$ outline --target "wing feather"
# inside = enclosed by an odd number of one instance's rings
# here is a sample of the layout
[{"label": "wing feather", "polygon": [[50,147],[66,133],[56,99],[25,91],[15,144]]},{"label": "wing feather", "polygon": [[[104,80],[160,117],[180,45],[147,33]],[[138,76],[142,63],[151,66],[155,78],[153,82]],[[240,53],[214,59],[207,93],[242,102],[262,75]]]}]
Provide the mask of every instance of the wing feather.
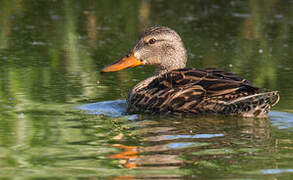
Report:
[{"label": "wing feather", "polygon": [[[145,87],[141,89],[133,95],[130,103],[131,105],[127,110],[131,112],[155,112],[153,113],[183,112],[198,113],[205,110],[209,111],[216,111],[217,104],[225,103],[247,95],[256,93],[258,89],[250,84],[247,80],[240,77],[233,73],[224,71],[225,70],[214,69],[200,70],[192,68],[186,68],[169,71],[155,78]],[[205,106],[205,109],[201,108]]]}]

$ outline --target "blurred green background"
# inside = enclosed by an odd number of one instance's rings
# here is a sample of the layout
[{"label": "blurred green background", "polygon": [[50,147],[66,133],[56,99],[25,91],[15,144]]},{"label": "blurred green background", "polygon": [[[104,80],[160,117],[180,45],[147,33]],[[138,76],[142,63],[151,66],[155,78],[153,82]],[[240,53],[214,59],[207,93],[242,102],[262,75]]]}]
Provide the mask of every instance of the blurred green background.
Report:
[{"label": "blurred green background", "polygon": [[[71,0],[0,0],[0,7],[0,159],[0,177],[12,178],[22,176],[33,177],[71,177],[71,172],[74,176],[87,177],[114,176],[129,173],[128,169],[120,167],[121,161],[106,159],[107,155],[120,150],[109,145],[117,143],[112,138],[122,134],[126,145],[144,146],[141,139],[143,133],[125,117],[112,118],[105,116],[90,115],[74,108],[74,106],[110,100],[125,99],[131,87],[152,74],[154,69],[150,67],[139,67],[115,73],[101,75],[99,72],[101,68],[126,54],[135,43],[139,35],[148,27],[154,25],[165,25],[175,30],[181,35],[189,56],[188,66],[199,68],[222,68],[236,73],[246,78],[258,87],[280,91],[281,101],[274,109],[277,113],[273,113],[268,121],[260,124],[266,124],[259,131],[271,131],[264,136],[271,138],[266,145],[271,149],[277,145],[269,143],[277,140],[287,142],[286,147],[291,148],[292,131],[287,132],[293,111],[293,58],[292,49],[293,3],[289,0],[250,0],[246,1],[236,0],[231,1],[221,0],[208,1],[194,0],[96,0],[77,1]],[[206,178],[214,170],[206,171],[194,168],[195,160],[188,156],[180,164],[178,172],[174,171],[177,177],[182,178],[182,174],[186,175],[201,174]],[[154,117],[143,118],[138,121],[155,121],[159,127],[175,126],[174,121],[161,124],[161,120]],[[283,167],[289,168],[291,164],[286,158],[288,151],[279,154],[286,163]],[[178,135],[187,132],[186,126],[182,124],[174,133]],[[236,176],[242,173],[231,171],[236,177],[249,177],[251,176]],[[109,106],[110,111],[116,108],[115,102]],[[184,155],[186,151],[177,151],[176,155]],[[225,170],[220,169],[219,174],[225,175]],[[214,129],[204,125],[201,129]],[[262,170],[268,167],[260,165],[256,162]],[[280,125],[285,126],[285,130],[281,130]],[[171,174],[166,169],[163,174]],[[229,120],[235,123],[242,120]],[[224,131],[225,125],[218,128]],[[271,124],[271,120],[280,124]],[[284,120],[279,123],[278,118]],[[240,165],[239,169],[245,169]]]}]

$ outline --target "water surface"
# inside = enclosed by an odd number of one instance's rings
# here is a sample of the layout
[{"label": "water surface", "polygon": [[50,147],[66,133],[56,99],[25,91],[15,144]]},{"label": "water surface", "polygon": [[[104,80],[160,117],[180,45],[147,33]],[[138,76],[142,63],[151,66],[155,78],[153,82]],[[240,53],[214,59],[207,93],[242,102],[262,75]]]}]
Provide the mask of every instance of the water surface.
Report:
[{"label": "water surface", "polygon": [[[293,175],[293,105],[292,16],[293,4],[290,0],[274,1],[251,0],[247,1],[206,1],[180,0],[168,1],[137,0],[77,1],[66,0],[56,1],[34,1],[13,0],[0,2],[0,177],[4,179],[91,179],[95,178],[120,179],[182,179],[186,178],[211,179],[290,179]],[[173,28],[181,35],[189,55],[188,66],[200,68],[220,68],[235,72],[262,88],[280,91],[281,100],[266,119],[243,118],[219,116],[198,116],[191,118],[161,117],[145,115],[125,115],[125,97],[133,86],[153,73],[153,67],[139,67],[115,73],[99,74],[100,69],[124,55],[136,41],[139,34],[148,26],[163,25]]]}]

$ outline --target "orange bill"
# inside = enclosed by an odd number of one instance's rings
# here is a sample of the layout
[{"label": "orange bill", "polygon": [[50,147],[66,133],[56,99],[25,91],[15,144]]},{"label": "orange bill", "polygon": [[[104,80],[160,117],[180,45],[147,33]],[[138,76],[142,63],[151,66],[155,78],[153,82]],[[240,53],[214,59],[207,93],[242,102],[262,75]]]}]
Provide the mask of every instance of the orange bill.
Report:
[{"label": "orange bill", "polygon": [[118,61],[110,65],[105,67],[106,68],[103,68],[101,72],[111,72],[118,71],[128,68],[137,66],[142,65],[142,62],[135,57],[133,53],[131,53],[131,54],[122,58]]}]

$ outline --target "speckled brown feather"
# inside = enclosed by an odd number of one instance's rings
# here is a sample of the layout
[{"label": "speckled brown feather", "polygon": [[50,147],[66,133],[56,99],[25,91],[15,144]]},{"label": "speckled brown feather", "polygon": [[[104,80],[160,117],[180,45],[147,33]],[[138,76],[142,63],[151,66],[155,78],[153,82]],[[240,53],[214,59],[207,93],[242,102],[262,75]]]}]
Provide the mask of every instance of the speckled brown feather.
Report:
[{"label": "speckled brown feather", "polygon": [[221,70],[213,69],[202,70],[187,68],[170,71],[166,73],[158,75],[147,85],[139,89],[128,98],[128,113],[142,113],[165,114],[175,114],[179,115],[194,114],[204,114],[211,113],[237,115],[249,117],[265,117],[271,106],[275,104],[279,97],[277,92],[258,94],[258,88],[254,87],[246,80],[232,73]]}]

